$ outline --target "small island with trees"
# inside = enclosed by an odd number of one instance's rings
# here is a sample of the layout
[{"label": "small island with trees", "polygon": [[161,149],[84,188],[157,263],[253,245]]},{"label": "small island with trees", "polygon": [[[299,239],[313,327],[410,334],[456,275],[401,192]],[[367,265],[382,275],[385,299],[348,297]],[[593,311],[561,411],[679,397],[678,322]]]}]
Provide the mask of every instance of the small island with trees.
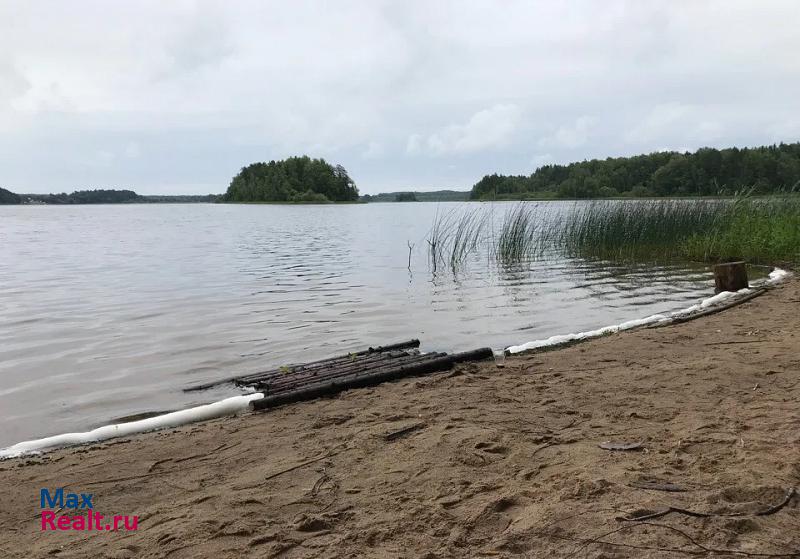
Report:
[{"label": "small island with trees", "polygon": [[261,162],[253,163],[243,168],[232,180],[226,192],[221,198],[221,202],[247,202],[308,203],[350,202],[359,201],[358,188],[342,166],[329,164],[323,159],[313,159],[307,156],[298,156],[279,161]]}]

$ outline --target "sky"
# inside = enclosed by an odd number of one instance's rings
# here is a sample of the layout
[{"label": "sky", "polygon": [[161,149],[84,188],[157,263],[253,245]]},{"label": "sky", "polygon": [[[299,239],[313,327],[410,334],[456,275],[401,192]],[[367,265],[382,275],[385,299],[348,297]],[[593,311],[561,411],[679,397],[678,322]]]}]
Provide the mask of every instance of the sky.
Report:
[{"label": "sky", "polygon": [[21,193],[67,192],[88,188],[131,188],[141,194],[223,193],[233,176],[246,164],[304,154],[344,165],[363,194],[402,190],[468,189],[486,173],[529,174],[541,165],[665,150],[694,150],[700,147],[752,146],[800,140],[800,1],[782,1],[500,1],[239,1],[139,0],[135,2],[0,0],[0,186]]}]

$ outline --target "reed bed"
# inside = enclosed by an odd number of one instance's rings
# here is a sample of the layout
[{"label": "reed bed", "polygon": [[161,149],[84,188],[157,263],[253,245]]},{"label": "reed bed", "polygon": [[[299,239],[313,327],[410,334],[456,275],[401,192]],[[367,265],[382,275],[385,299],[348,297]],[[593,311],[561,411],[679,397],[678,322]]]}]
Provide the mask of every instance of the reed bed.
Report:
[{"label": "reed bed", "polygon": [[800,264],[800,195],[782,195],[765,198],[740,198],[728,205],[713,230],[704,232],[691,232],[682,244],[682,256],[687,259],[706,261],[716,261],[738,259],[757,264],[795,266]]},{"label": "reed bed", "polygon": [[449,246],[449,261],[451,270],[455,272],[458,269],[465,263],[468,256],[478,250],[486,222],[486,215],[476,209],[465,213],[455,220],[451,242]]},{"label": "reed bed", "polygon": [[448,266],[454,274],[463,267],[471,254],[477,252],[482,241],[486,222],[486,216],[479,208],[461,213],[454,211],[444,214],[437,212],[431,229],[427,237],[429,266],[433,272]]},{"label": "reed bed", "polygon": [[706,234],[714,230],[725,207],[725,203],[717,200],[686,201],[680,200],[648,200],[644,201],[594,201],[579,205],[561,227],[556,239],[559,246],[567,255],[588,258],[599,258],[611,260],[661,260],[679,257],[682,252],[682,244],[690,233]]},{"label": "reed bed", "polygon": [[677,259],[709,262],[740,259],[756,264],[792,264],[800,261],[800,198],[794,194],[764,198],[738,197],[731,200],[662,200],[638,201],[596,201],[579,208],[562,226],[557,238],[561,250],[572,256],[620,261],[658,262]]},{"label": "reed bed", "polygon": [[538,259],[552,244],[552,233],[557,230],[557,223],[541,204],[523,202],[507,210],[503,218],[499,234],[493,237],[494,241],[493,252],[496,262],[505,266],[515,265],[524,262],[528,262]]},{"label": "reed bed", "polygon": [[535,259],[548,248],[548,242],[554,229],[545,226],[545,222],[552,222],[552,217],[537,204],[523,202],[507,209],[500,218],[499,231],[496,231],[493,208],[482,205],[467,211],[454,210],[444,214],[437,212],[427,238],[429,267],[435,272],[448,268],[455,273],[464,268],[471,255],[483,253],[503,266],[510,266]]},{"label": "reed bed", "polygon": [[482,206],[467,211],[455,210],[445,214],[437,213],[427,239],[430,268],[435,271],[448,268],[455,273],[465,265],[471,255],[483,251],[500,266],[511,266],[537,259],[547,252],[574,257],[630,263],[662,263],[675,260],[711,262],[740,259],[756,264],[797,266],[800,262],[800,194],[789,193],[763,198],[742,195],[726,200],[607,200],[576,203],[571,211],[552,213],[547,205],[523,202],[506,208],[496,223],[493,217],[495,207]]}]

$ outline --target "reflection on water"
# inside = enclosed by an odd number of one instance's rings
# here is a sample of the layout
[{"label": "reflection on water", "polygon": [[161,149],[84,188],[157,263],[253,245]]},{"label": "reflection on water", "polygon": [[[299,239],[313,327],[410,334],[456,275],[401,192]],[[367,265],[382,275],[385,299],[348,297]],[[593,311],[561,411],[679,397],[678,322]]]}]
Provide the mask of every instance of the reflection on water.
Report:
[{"label": "reflection on water", "polygon": [[[32,206],[0,208],[0,411],[3,422],[0,445],[36,436],[90,428],[117,417],[196,404],[231,394],[228,386],[212,392],[183,394],[182,387],[292,362],[321,358],[371,345],[419,337],[425,350],[460,351],[482,346],[502,347],[556,334],[586,330],[690,304],[711,292],[712,281],[705,267],[687,265],[623,267],[548,255],[530,263],[506,267],[494,266],[484,249],[470,255],[462,270],[430,273],[424,241],[436,212],[450,209],[450,204],[370,204],[341,206],[200,205]],[[568,212],[572,205],[553,203],[547,211]],[[408,243],[414,244],[409,271]]]}]

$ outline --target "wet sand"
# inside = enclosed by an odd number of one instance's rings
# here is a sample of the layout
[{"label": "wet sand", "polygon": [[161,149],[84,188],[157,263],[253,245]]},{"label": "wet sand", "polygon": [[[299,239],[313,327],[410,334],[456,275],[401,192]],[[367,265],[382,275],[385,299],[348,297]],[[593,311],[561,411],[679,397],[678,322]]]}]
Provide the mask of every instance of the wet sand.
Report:
[{"label": "wet sand", "polygon": [[[792,280],[760,297],[722,313],[679,325],[621,333],[559,350],[508,359],[503,370],[491,363],[463,365],[453,371],[345,393],[338,397],[284,407],[269,413],[222,419],[163,432],[0,463],[0,557],[327,557],[647,557],[800,555],[800,495],[785,499],[791,487],[800,487],[800,281]],[[93,495],[94,511],[106,515],[139,515],[138,531],[42,532],[38,494],[43,487]],[[679,511],[636,523],[619,519],[662,511],[671,506],[710,516],[692,516]],[[607,450],[598,446],[605,441],[639,444],[635,450]]]}]

